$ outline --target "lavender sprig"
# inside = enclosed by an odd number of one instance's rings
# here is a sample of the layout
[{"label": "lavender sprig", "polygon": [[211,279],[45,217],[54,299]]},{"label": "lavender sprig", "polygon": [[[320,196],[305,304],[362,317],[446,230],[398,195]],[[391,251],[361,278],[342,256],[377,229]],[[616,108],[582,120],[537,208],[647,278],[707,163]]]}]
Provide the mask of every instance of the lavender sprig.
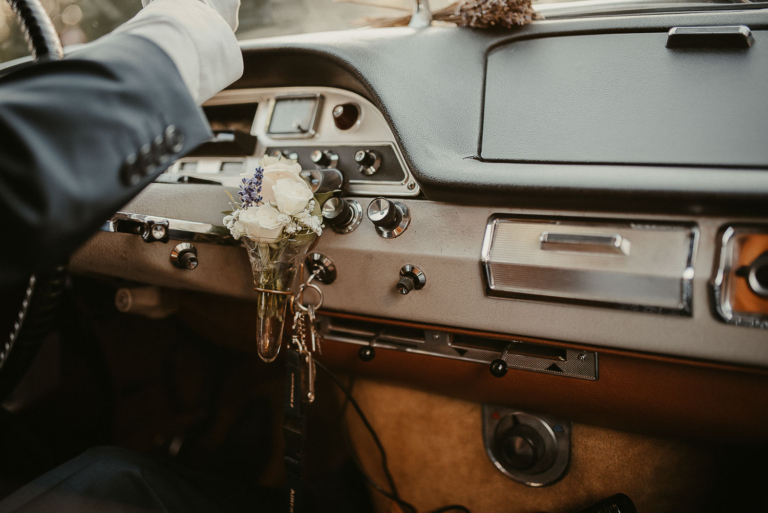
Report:
[{"label": "lavender sprig", "polygon": [[257,167],[253,178],[243,178],[240,187],[239,194],[242,208],[248,208],[254,206],[259,206],[264,199],[261,195],[263,176],[264,171],[262,167]]}]

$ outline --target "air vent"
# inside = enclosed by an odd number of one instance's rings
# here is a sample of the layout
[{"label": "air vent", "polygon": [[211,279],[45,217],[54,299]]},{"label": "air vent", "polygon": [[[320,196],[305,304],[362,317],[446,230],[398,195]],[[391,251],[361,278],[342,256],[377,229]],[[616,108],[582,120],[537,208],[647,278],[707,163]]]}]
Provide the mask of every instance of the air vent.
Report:
[{"label": "air vent", "polygon": [[448,331],[427,330],[384,323],[327,316],[320,316],[321,332],[326,339],[350,344],[395,350],[489,365],[494,360],[503,357],[509,368],[596,381],[598,377],[598,355],[594,352],[569,349],[517,340],[506,340],[474,336],[454,334]]}]

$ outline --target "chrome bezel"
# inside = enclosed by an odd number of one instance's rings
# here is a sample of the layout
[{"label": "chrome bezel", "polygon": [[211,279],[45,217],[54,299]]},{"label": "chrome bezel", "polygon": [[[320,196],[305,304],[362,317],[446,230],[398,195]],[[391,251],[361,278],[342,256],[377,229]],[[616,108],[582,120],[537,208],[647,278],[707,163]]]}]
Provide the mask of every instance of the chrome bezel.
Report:
[{"label": "chrome bezel", "polygon": [[123,222],[145,223],[151,220],[155,223],[168,222],[168,232],[169,239],[183,241],[202,243],[226,245],[243,245],[240,241],[234,239],[225,227],[204,223],[124,212],[118,212],[101,226],[100,231],[112,233],[123,233],[118,230],[118,225]]},{"label": "chrome bezel", "polygon": [[[641,312],[686,316],[692,316],[694,264],[700,231],[696,225],[689,223],[671,223],[592,218],[584,218],[506,214],[494,214],[489,217],[485,231],[480,258],[486,289],[485,294],[489,297],[502,299],[531,300],[545,302],[580,305],[629,310]],[[686,227],[691,233],[684,271],[681,276],[680,308],[658,307],[628,303],[561,297],[543,294],[517,292],[497,289],[491,270],[491,247],[498,224],[504,220],[570,222],[580,224],[590,224],[595,223],[608,225],[617,224],[662,228],[666,226]]]},{"label": "chrome bezel", "polygon": [[717,318],[729,324],[764,329],[768,329],[768,315],[762,315],[753,313],[734,311],[731,306],[728,296],[730,281],[733,270],[733,253],[732,246],[735,236],[746,232],[762,235],[768,235],[768,226],[762,225],[730,225],[721,229],[720,248],[714,276],[711,282],[712,306]]},{"label": "chrome bezel", "polygon": [[[277,140],[304,139],[310,139],[316,136],[318,122],[323,100],[323,96],[318,93],[302,93],[296,94],[277,95],[269,100],[268,114],[264,129],[266,134],[271,138]],[[284,133],[276,133],[270,132],[270,127],[275,107],[278,101],[285,100],[306,99],[308,98],[315,98],[315,103],[314,110],[311,117],[309,130],[305,133],[296,134]]]}]

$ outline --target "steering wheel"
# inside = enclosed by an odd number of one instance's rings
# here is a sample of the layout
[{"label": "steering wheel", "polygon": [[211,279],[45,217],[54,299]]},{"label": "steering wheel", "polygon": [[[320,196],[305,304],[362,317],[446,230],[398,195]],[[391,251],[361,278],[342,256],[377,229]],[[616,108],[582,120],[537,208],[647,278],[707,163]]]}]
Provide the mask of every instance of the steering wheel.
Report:
[{"label": "steering wheel", "polygon": [[[10,309],[14,316],[9,320],[10,330],[5,329],[6,324],[1,324],[0,339],[0,403],[10,394],[27,371],[54,322],[58,303],[63,292],[66,278],[66,266],[58,266],[31,276],[25,286],[19,291],[2,291],[4,295],[10,292],[9,299],[14,302]],[[63,57],[61,42],[50,18],[38,0],[8,0],[26,37],[31,55],[35,62],[57,60]]]}]

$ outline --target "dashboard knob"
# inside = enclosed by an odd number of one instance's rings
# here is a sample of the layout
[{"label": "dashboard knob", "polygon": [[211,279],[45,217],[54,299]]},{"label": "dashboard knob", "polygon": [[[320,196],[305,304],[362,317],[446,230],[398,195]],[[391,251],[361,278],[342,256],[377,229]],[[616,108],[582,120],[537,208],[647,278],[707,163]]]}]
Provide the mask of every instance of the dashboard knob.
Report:
[{"label": "dashboard knob", "polygon": [[344,182],[344,176],[339,170],[333,169],[315,169],[317,170],[302,171],[300,175],[307,180],[313,193],[321,193],[330,192],[342,189]]},{"label": "dashboard knob", "polygon": [[284,150],[279,150],[279,149],[272,152],[271,156],[276,157],[280,157],[297,162],[299,158],[297,153],[292,151]]},{"label": "dashboard knob", "polygon": [[350,103],[335,105],[332,112],[334,123],[339,130],[347,130],[353,127],[357,122],[360,116],[360,111],[357,105]]},{"label": "dashboard knob", "polygon": [[504,377],[507,373],[508,369],[507,363],[502,359],[500,358],[493,361],[490,366],[490,370],[491,374],[495,377],[500,378]]},{"label": "dashboard knob", "polygon": [[176,267],[183,270],[193,270],[199,265],[199,260],[197,250],[195,246],[189,243],[180,243],[173,250],[170,257],[171,263]]},{"label": "dashboard knob", "polygon": [[544,441],[536,430],[527,425],[518,425],[509,429],[503,433],[499,442],[500,453],[504,461],[509,467],[519,470],[526,470],[531,468],[540,461],[545,451]]},{"label": "dashboard knob", "polygon": [[423,271],[418,267],[411,264],[407,264],[400,269],[400,279],[396,286],[397,291],[402,295],[406,295],[413,291],[422,289],[426,283],[426,277]]},{"label": "dashboard knob", "polygon": [[337,166],[339,158],[337,154],[330,150],[316,150],[312,152],[311,157],[310,157],[313,163],[320,167],[330,168],[334,168]]},{"label": "dashboard knob", "polygon": [[324,219],[330,224],[336,226],[342,226],[350,222],[354,215],[354,211],[351,205],[344,198],[332,197],[325,202],[322,207],[322,214]]},{"label": "dashboard knob", "polygon": [[378,197],[371,201],[366,212],[368,217],[374,225],[385,230],[392,230],[400,224],[401,219],[401,215],[394,202],[383,197]]},{"label": "dashboard knob", "polygon": [[362,208],[358,202],[352,199],[339,198],[334,196],[330,198],[322,205],[321,211],[324,219],[334,232],[341,234],[347,234],[352,232],[360,225],[362,218]]},{"label": "dashboard knob", "polygon": [[364,346],[359,349],[358,355],[361,360],[365,362],[369,362],[373,360],[376,354],[374,347],[370,346]]},{"label": "dashboard knob", "polygon": [[359,170],[361,173],[369,176],[375,173],[379,168],[381,164],[381,158],[377,153],[371,150],[360,150],[355,153],[354,158],[359,165]]}]

